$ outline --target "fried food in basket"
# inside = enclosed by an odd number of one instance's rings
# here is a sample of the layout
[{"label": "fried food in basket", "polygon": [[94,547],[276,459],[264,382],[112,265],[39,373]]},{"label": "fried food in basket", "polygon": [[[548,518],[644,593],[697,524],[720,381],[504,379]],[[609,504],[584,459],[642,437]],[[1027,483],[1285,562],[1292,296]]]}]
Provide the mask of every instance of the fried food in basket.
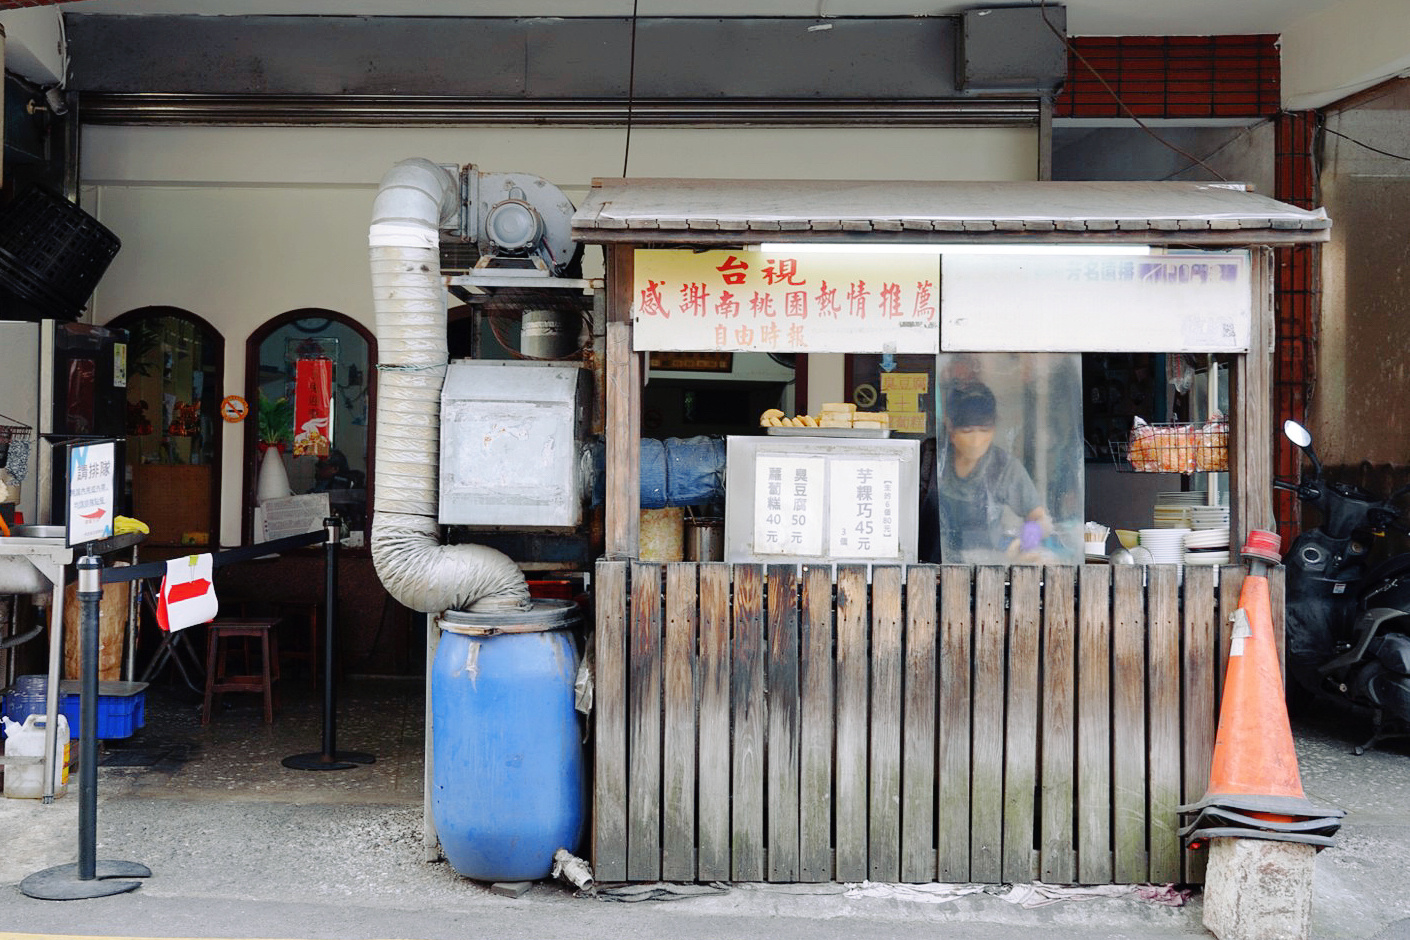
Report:
[{"label": "fried food in basket", "polygon": [[1197,455],[1201,438],[1199,430],[1187,425],[1151,425],[1137,417],[1129,439],[1128,459],[1134,470],[1148,472],[1171,472],[1190,473],[1197,469]]}]

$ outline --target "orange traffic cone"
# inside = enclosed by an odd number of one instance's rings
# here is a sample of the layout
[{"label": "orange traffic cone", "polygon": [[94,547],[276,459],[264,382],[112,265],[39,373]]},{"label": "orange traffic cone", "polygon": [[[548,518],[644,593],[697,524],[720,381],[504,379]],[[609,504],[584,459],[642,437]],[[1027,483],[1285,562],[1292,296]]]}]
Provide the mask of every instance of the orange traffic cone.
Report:
[{"label": "orange traffic cone", "polygon": [[1280,560],[1277,534],[1253,531],[1243,552],[1251,567],[1243,583],[1234,622],[1208,789],[1200,802],[1177,808],[1182,813],[1199,813],[1197,820],[1180,831],[1192,848],[1211,835],[1237,835],[1329,845],[1344,811],[1315,807],[1304,796],[1284,695],[1283,681],[1273,634],[1267,566]]},{"label": "orange traffic cone", "polygon": [[1269,587],[1266,574],[1248,574],[1243,583],[1231,641],[1207,795],[1230,794],[1303,798],[1304,794],[1284,697],[1284,686],[1273,635]]}]

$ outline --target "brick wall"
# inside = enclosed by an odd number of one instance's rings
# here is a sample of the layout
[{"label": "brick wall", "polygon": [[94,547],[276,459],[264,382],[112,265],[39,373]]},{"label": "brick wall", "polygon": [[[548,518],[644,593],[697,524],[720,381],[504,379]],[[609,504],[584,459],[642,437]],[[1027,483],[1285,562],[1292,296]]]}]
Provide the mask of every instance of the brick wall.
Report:
[{"label": "brick wall", "polygon": [[1069,53],[1068,81],[1054,103],[1055,117],[1125,117],[1130,115],[1113,99],[1109,86],[1135,115],[1144,118],[1187,118],[1270,117],[1278,112],[1280,96],[1280,60],[1275,35],[1164,37],[1074,37]]}]

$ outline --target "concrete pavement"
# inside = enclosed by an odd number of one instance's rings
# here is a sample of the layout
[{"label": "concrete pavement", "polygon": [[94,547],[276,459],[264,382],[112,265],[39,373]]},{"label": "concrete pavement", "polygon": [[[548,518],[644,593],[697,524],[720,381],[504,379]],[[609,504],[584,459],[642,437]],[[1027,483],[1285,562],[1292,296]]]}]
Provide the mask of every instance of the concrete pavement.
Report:
[{"label": "concrete pavement", "polygon": [[[730,885],[724,893],[680,900],[625,903],[576,897],[569,886],[543,881],[515,900],[461,878],[447,864],[423,862],[420,799],[404,771],[389,777],[392,762],[379,760],[380,770],[360,767],[334,786],[327,773],[295,775],[288,786],[252,785],[237,767],[203,778],[203,784],[174,785],[191,769],[175,761],[167,768],[101,768],[98,858],[142,862],[154,875],[134,893],[87,901],[40,901],[23,896],[16,884],[31,872],[77,859],[77,790],[48,806],[30,800],[0,800],[0,940],[19,934],[126,937],[463,940],[468,937],[541,938],[751,937],[867,940],[930,933],[985,940],[1038,933],[1048,940],[1101,940],[1205,936],[1198,894],[1181,908],[1128,897],[1063,902],[1027,909],[984,891],[945,903],[854,895],[847,885]],[[1410,757],[1394,750],[1351,756],[1355,734],[1340,737],[1326,727],[1294,726],[1308,798],[1349,810],[1338,844],[1317,856],[1312,935],[1320,940],[1410,939]],[[339,745],[363,748],[355,721]],[[261,746],[276,752],[288,742],[271,735]],[[414,751],[416,735],[392,729]]]}]

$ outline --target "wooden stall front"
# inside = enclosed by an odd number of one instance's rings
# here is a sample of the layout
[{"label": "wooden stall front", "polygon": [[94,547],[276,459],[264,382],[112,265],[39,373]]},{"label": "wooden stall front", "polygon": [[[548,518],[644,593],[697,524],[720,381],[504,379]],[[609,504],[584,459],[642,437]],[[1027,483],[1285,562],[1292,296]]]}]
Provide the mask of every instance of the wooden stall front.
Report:
[{"label": "wooden stall front", "polygon": [[[638,544],[641,353],[634,341],[633,266],[638,248],[696,249],[770,242],[1124,244],[1187,248],[1249,248],[1252,261],[1250,333],[1232,368],[1230,461],[1231,543],[1238,547],[1249,529],[1271,528],[1271,247],[1327,239],[1326,217],[1231,187],[1180,183],[1083,183],[805,182],[610,179],[598,181],[573,222],[574,238],[606,247],[608,283],[606,555],[596,566],[591,860],[599,881],[805,881],[1133,883],[1202,881],[1203,859],[1180,846],[1176,806],[1205,792],[1231,613],[1244,575],[1243,567],[746,564],[640,561]],[[1281,568],[1271,575],[1276,630],[1281,637]]]}]

